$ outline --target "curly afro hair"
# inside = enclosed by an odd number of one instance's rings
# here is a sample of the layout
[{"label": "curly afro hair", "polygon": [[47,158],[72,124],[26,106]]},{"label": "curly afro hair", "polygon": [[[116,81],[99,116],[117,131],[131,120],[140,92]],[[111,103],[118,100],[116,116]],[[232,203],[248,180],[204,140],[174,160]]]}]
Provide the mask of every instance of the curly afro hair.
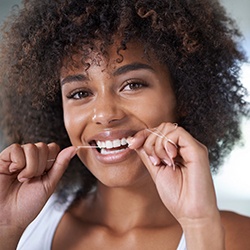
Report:
[{"label": "curly afro hair", "polygon": [[[174,89],[177,100],[177,111],[180,118],[179,124],[188,131],[208,148],[212,170],[216,171],[232,148],[241,138],[240,125],[242,117],[249,116],[249,104],[244,100],[247,94],[239,79],[240,65],[247,60],[239,45],[241,35],[233,21],[226,13],[223,7],[215,0],[42,0],[24,0],[22,9],[15,9],[2,28],[2,41],[0,47],[0,58],[1,62],[0,75],[1,128],[6,145],[14,142],[23,143],[42,141],[47,143],[53,141],[59,144],[63,148],[69,146],[70,142],[64,126],[60,87],[60,70],[64,59],[82,50],[86,57],[90,51],[98,49],[103,55],[107,55],[107,48],[114,43],[114,36],[123,37],[117,51],[126,49],[126,44],[133,40],[139,41],[144,47],[145,54],[151,51],[161,63],[167,65],[174,80]],[[95,179],[82,164],[78,158],[73,158],[71,164],[61,181],[63,189],[61,195],[67,196],[67,191],[75,187],[74,183],[79,183],[82,195],[87,194],[95,185]]]}]

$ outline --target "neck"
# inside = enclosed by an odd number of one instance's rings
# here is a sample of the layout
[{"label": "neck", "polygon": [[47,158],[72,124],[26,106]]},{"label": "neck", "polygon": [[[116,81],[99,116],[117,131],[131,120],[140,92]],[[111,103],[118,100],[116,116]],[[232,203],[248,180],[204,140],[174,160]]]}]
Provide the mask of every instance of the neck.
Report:
[{"label": "neck", "polygon": [[127,187],[111,188],[106,186],[101,183],[98,183],[96,192],[93,197],[91,207],[93,215],[93,218],[96,218],[96,222],[100,223],[121,232],[125,232],[133,228],[140,227],[159,227],[171,225],[176,222],[174,218],[163,204],[156,189],[155,185],[152,180],[131,187]]}]

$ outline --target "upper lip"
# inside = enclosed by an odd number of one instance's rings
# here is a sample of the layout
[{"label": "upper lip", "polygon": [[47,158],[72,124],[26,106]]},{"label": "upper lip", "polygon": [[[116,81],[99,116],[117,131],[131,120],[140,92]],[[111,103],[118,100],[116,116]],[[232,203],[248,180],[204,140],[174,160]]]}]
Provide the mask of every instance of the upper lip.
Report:
[{"label": "upper lip", "polygon": [[106,131],[102,131],[87,139],[87,142],[90,143],[94,141],[101,141],[112,140],[126,138],[133,136],[137,131],[135,130],[104,130]]}]

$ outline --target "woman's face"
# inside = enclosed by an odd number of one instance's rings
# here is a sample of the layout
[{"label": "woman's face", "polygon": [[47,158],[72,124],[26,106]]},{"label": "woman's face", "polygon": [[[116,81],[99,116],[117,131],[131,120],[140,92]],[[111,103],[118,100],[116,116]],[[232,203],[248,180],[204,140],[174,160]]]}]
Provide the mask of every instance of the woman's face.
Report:
[{"label": "woman's face", "polygon": [[116,52],[117,46],[111,47],[109,51],[109,61],[97,54],[92,53],[92,57],[96,59],[88,68],[79,63],[78,67],[63,67],[61,71],[61,83],[65,125],[73,146],[89,145],[94,146],[99,145],[102,149],[79,149],[78,155],[81,160],[96,177],[100,181],[109,186],[118,186],[131,185],[145,178],[149,177],[148,172],[135,151],[131,150],[127,147],[126,138],[132,136],[137,132],[146,128],[151,128],[157,126],[163,122],[175,122],[177,117],[175,112],[176,100],[172,89],[170,76],[167,68],[159,63],[151,57],[150,59],[144,55],[142,45],[131,43],[125,51],[121,51],[123,58],[122,62],[118,62],[119,57]]}]

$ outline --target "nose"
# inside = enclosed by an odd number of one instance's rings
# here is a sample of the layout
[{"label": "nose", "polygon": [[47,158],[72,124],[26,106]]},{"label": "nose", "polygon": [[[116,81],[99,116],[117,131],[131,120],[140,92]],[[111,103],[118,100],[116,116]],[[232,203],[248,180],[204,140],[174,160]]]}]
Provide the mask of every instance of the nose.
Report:
[{"label": "nose", "polygon": [[117,123],[123,119],[125,115],[120,102],[117,99],[110,95],[108,96],[103,96],[96,99],[94,108],[93,109],[92,121],[97,124],[103,125],[105,126],[109,126],[112,124]]}]

